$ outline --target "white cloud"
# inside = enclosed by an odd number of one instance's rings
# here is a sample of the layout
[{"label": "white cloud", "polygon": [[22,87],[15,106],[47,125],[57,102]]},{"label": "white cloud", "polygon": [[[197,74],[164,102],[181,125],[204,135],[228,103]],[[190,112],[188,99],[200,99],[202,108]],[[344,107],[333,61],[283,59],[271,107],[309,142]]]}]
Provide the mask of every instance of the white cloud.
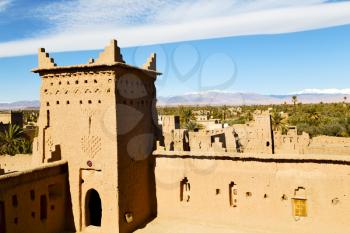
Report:
[{"label": "white cloud", "polygon": [[334,88],[330,88],[328,89],[305,89],[301,91],[294,93],[291,94],[341,94],[350,95],[350,88],[340,89]]},{"label": "white cloud", "polygon": [[52,25],[51,29],[43,32],[35,37],[21,40],[0,43],[0,57],[33,54],[41,47],[46,47],[50,51],[63,51],[101,49],[111,37],[119,40],[122,47],[136,46],[181,41],[243,35],[274,34],[300,31],[341,25],[350,24],[350,2],[327,4],[322,0],[290,0],[286,1],[274,0],[268,0],[264,1],[258,0],[245,1],[241,0],[226,0],[216,1],[204,0],[180,1],[175,3],[169,0],[121,0],[117,1],[107,0],[96,0],[86,1],[81,0],[52,4],[40,10],[40,17],[44,17]]},{"label": "white cloud", "polygon": [[0,12],[5,11],[11,3],[13,1],[11,0],[0,0]]}]

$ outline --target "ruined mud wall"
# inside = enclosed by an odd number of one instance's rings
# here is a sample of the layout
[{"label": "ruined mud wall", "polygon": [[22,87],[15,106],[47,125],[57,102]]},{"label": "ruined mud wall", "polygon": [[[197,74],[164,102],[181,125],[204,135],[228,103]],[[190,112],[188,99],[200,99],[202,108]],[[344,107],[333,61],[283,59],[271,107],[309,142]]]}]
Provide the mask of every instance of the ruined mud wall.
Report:
[{"label": "ruined mud wall", "polygon": [[156,156],[156,173],[158,212],[158,218],[183,218],[199,223],[204,222],[214,224],[238,226],[272,232],[305,232],[343,233],[348,227],[350,208],[350,177],[349,173],[350,159],[344,160],[344,156],[340,156],[292,155],[279,155],[278,159],[267,155],[231,155],[227,153],[220,153],[166,152],[154,152]]},{"label": "ruined mud wall", "polygon": [[72,216],[70,213],[70,201],[68,193],[67,164],[63,162],[48,165],[31,170],[20,172],[11,173],[0,176],[0,232],[12,233],[19,232],[52,233],[61,232],[67,229],[72,231],[71,224]]}]

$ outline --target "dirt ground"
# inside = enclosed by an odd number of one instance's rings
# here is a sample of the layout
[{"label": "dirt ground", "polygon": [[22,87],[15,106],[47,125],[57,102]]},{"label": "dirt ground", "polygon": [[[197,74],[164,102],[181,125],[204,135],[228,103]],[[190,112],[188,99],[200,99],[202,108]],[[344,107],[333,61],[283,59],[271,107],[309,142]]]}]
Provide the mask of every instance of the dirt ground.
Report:
[{"label": "dirt ground", "polygon": [[136,231],[136,233],[267,233],[267,232],[245,229],[235,229],[231,226],[214,225],[210,225],[203,223],[197,223],[191,222],[187,220],[181,219],[175,219],[171,220],[165,219],[156,219],[150,223],[144,228]]}]

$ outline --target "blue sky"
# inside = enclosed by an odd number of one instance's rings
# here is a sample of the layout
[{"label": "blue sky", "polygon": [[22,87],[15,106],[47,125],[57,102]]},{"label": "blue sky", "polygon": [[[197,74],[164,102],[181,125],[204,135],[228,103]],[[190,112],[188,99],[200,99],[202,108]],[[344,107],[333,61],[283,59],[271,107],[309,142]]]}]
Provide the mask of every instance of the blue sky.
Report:
[{"label": "blue sky", "polygon": [[[350,92],[350,5],[349,1],[294,0],[278,1],[270,0],[262,1],[222,0],[218,1],[196,0],[185,1],[135,0],[128,1],[92,0],[87,4],[80,0],[40,1],[36,0],[0,0],[0,102],[7,102],[38,99],[40,79],[29,71],[37,65],[36,52],[38,47],[46,47],[59,65],[86,63],[90,57],[95,57],[111,38],[116,38],[120,43],[125,60],[132,65],[142,65],[153,50],[158,54],[158,71],[163,72],[156,84],[159,95],[165,96],[212,90],[252,92],[268,94],[283,94],[302,91],[306,89],[318,89],[311,91],[326,92]],[[337,90],[325,90],[332,88]]]}]

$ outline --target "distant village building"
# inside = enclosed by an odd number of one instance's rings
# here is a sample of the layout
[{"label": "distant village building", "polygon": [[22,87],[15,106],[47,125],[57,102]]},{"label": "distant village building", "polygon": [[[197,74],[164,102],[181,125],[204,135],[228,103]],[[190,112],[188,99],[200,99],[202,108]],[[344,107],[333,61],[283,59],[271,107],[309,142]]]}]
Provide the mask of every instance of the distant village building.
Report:
[{"label": "distant village building", "polygon": [[0,133],[2,130],[2,132],[8,129],[8,127],[11,123],[13,125],[17,125],[21,128],[23,128],[23,113],[18,111],[4,111],[0,112]]}]

